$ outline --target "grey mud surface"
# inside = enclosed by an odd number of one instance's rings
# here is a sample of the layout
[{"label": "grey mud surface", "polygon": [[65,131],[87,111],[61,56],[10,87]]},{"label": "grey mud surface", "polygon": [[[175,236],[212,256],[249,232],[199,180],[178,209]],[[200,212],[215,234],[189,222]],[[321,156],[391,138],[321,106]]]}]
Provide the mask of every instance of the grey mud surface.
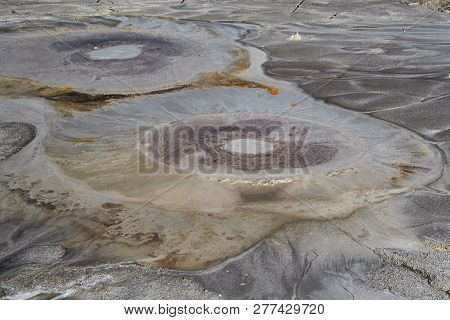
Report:
[{"label": "grey mud surface", "polygon": [[[357,208],[348,215],[325,221],[310,219],[280,221],[278,228],[270,229],[263,223],[254,225],[265,230],[243,245],[238,243],[235,255],[198,271],[173,271],[135,264],[132,256],[109,262],[107,258],[95,262],[92,247],[87,255],[75,244],[112,221],[67,225],[68,220],[54,214],[56,210],[73,210],[65,203],[66,190],[42,190],[34,194],[8,180],[0,185],[3,197],[0,210],[0,266],[0,294],[4,299],[52,298],[191,299],[450,299],[450,181],[448,159],[450,149],[450,15],[423,7],[389,0],[358,1],[354,0],[307,0],[297,8],[298,1],[188,1],[182,6],[179,1],[137,1],[132,3],[104,1],[83,8],[72,0],[37,3],[0,0],[4,5],[0,12],[1,36],[35,29],[41,16],[49,17],[38,26],[45,32],[62,26],[83,30],[85,21],[109,29],[115,28],[114,16],[162,17],[168,20],[177,19],[220,23],[256,25],[258,31],[250,32],[241,41],[265,52],[269,58],[262,66],[266,76],[295,84],[298,90],[333,107],[378,119],[414,137],[419,136],[440,154],[439,177],[425,184],[416,181],[405,190],[383,201]],[[0,159],[29,161],[45,133],[39,133],[39,127],[48,121],[46,114],[38,114],[35,119],[40,140],[31,142],[33,129],[24,124],[1,123]],[[109,194],[99,200],[114,220],[120,213],[120,206],[108,200]],[[186,214],[184,223],[192,229],[208,222],[207,217],[200,215],[193,217]],[[16,106],[33,105],[43,110],[48,107],[40,100],[15,101]],[[233,227],[237,229],[252,217],[236,217]],[[195,244],[211,241],[212,233],[205,233]],[[303,37],[298,41],[286,41],[296,31]],[[180,216],[173,214],[166,222],[181,221]],[[189,244],[175,244],[189,251]],[[20,115],[8,117],[20,123]],[[148,241],[159,239],[153,233]],[[306,99],[297,102],[301,108]]]}]

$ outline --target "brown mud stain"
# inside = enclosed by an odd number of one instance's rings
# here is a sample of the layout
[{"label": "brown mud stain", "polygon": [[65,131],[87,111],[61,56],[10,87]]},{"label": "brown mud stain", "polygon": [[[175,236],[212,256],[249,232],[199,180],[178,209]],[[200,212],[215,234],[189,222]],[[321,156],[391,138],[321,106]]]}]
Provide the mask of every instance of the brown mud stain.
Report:
[{"label": "brown mud stain", "polygon": [[406,151],[409,152],[413,160],[428,156],[429,155],[428,146],[423,144],[419,145],[410,145],[405,147]]},{"label": "brown mud stain", "polygon": [[169,254],[165,257],[158,260],[152,261],[151,265],[155,265],[161,268],[174,270],[195,271],[203,270],[217,265],[224,260],[222,259],[214,259],[203,261],[199,261],[202,259],[199,257],[195,258],[196,263],[193,264],[191,263],[186,264],[187,254],[180,254],[176,251]]},{"label": "brown mud stain", "polygon": [[124,205],[123,204],[109,203],[103,203],[101,206],[101,208],[106,209],[120,209],[124,207]]},{"label": "brown mud stain", "polygon": [[41,208],[51,211],[53,211],[57,209],[55,205],[53,203],[45,201],[44,199],[39,199],[32,197],[32,196],[29,190],[27,190],[20,188],[14,188],[10,189],[10,191],[15,194],[19,196],[22,200],[28,204],[40,207]]},{"label": "brown mud stain", "polygon": [[192,83],[188,88],[202,88],[225,87],[245,88],[254,89],[261,89],[265,90],[272,95],[280,95],[280,89],[270,87],[266,85],[256,82],[245,80],[233,75],[221,72],[212,72],[201,76],[200,79]]},{"label": "brown mud stain", "polygon": [[142,244],[142,245],[157,244],[161,244],[163,241],[162,237],[157,233],[156,232],[152,232],[148,234],[144,234],[144,235],[146,238],[146,239]]},{"label": "brown mud stain", "polygon": [[114,94],[90,94],[78,92],[68,87],[55,87],[43,84],[39,82],[23,78],[19,78],[0,76],[0,95],[16,97],[37,97],[46,99],[52,101],[57,109],[65,113],[69,113],[74,110],[79,111],[88,111],[105,106],[110,99],[122,99],[127,97],[130,95]]},{"label": "brown mud stain", "polygon": [[123,221],[120,219],[112,217],[104,216],[97,216],[89,219],[90,221],[100,225],[100,226],[104,228],[108,228],[114,226],[116,226],[122,223]]},{"label": "brown mud stain", "polygon": [[392,184],[397,185],[399,184],[414,173],[415,171],[415,167],[410,165],[397,163],[392,163],[394,164],[389,164],[387,165],[399,171],[396,175],[390,177],[390,180]]},{"label": "brown mud stain", "polygon": [[180,252],[177,250],[170,253],[163,258],[158,260],[153,261],[153,263],[157,266],[162,268],[175,269],[179,269],[186,257],[186,254],[181,254],[177,253]]},{"label": "brown mud stain", "polygon": [[242,49],[236,49],[229,52],[229,54],[235,58],[237,58],[236,59],[231,66],[227,68],[226,73],[231,74],[235,74],[235,75],[243,72],[249,69],[251,65],[251,60],[249,52],[247,50],[240,48]]},{"label": "brown mud stain", "polygon": [[241,200],[243,203],[266,202],[281,201],[284,199],[282,195],[283,195],[281,187],[277,186],[271,186],[263,187],[255,186],[251,185],[246,187],[241,190],[240,195]]}]

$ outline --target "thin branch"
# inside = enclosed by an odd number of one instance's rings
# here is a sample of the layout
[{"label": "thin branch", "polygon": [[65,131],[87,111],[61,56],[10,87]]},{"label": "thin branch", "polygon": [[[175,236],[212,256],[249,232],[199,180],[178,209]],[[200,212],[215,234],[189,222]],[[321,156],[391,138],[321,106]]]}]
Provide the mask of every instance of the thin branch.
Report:
[{"label": "thin branch", "polygon": [[302,0],[291,13],[295,13],[299,8],[306,0]]}]

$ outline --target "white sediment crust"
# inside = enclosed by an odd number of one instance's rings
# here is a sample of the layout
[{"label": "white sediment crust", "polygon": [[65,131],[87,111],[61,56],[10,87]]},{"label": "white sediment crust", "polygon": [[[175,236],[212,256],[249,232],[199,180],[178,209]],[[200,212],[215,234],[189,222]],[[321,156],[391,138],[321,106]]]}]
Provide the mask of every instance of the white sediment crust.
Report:
[{"label": "white sediment crust", "polygon": [[251,154],[253,155],[269,153],[274,150],[274,146],[272,143],[257,139],[234,139],[227,142],[223,145],[223,149],[230,152],[234,153],[245,154]]},{"label": "white sediment crust", "polygon": [[118,45],[102,48],[95,48],[86,54],[92,60],[124,60],[128,59],[137,58],[142,52],[142,45]]}]

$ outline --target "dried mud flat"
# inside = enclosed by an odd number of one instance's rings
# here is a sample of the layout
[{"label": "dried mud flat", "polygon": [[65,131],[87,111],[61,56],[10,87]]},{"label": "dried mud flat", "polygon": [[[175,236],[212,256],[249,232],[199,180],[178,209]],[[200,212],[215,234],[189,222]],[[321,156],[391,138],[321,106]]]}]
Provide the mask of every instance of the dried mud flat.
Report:
[{"label": "dried mud flat", "polygon": [[[0,296],[4,299],[227,299],[449,299],[450,289],[450,179],[448,171],[450,102],[450,15],[393,1],[307,1],[300,4],[293,1],[224,1],[218,2],[196,1],[137,1],[130,5],[102,1],[87,7],[69,0],[40,3],[6,1],[0,16],[0,116]],[[194,138],[206,126],[218,128],[205,145],[188,135],[182,137],[184,149],[161,145],[158,149],[150,144],[150,160],[143,168],[136,144],[143,141],[138,128],[154,128],[160,134],[190,127]],[[232,153],[226,143],[243,141],[241,127],[296,128],[291,134],[298,141],[257,133],[251,141],[262,141],[275,152]],[[172,159],[174,155],[197,166],[195,171],[183,172]],[[213,173],[197,168],[211,163],[220,165]],[[288,145],[293,147],[292,159],[283,155]],[[155,162],[168,170],[154,170]]]}]

